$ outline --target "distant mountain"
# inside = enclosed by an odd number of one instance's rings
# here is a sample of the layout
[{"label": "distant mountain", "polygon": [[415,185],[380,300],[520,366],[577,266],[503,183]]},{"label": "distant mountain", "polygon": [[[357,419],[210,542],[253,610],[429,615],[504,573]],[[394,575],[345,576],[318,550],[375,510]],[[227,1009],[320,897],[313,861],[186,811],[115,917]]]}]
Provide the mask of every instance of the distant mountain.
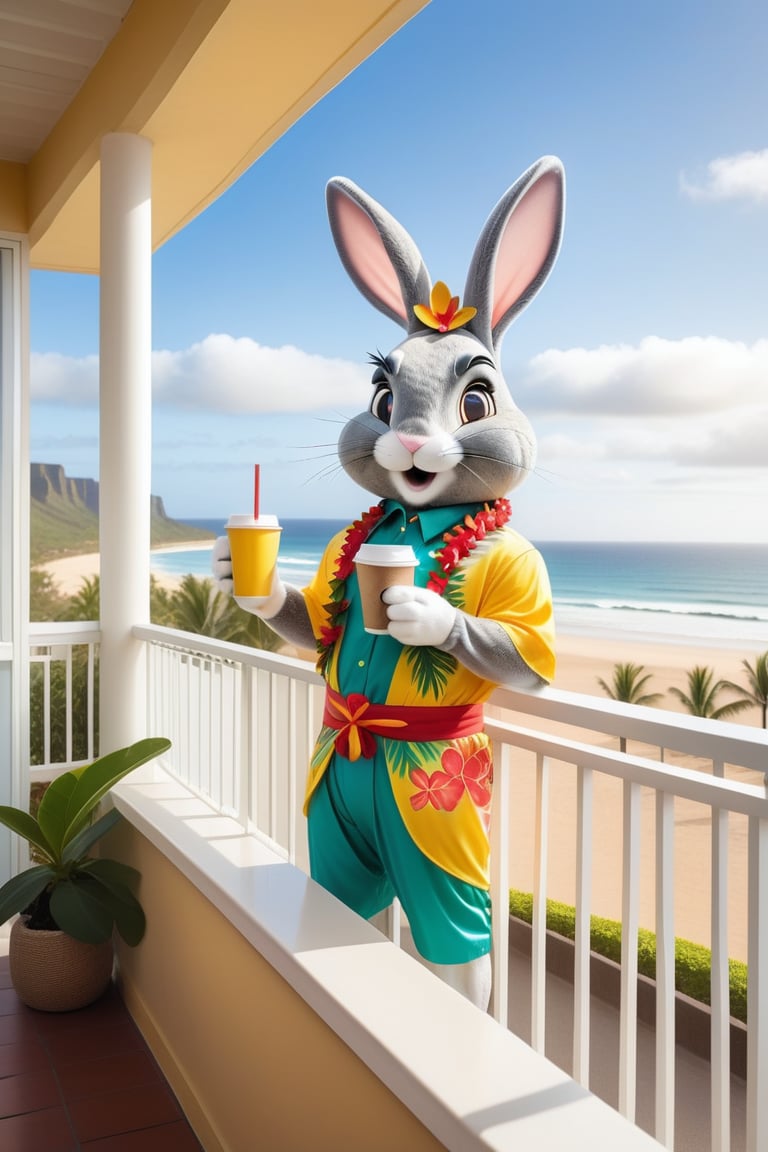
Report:
[{"label": "distant mountain", "polygon": [[[32,563],[38,563],[65,555],[99,551],[99,483],[92,479],[67,477],[61,465],[31,463],[30,545]],[[213,533],[170,519],[166,514],[161,496],[151,496],[151,545],[155,546],[213,538]]]}]

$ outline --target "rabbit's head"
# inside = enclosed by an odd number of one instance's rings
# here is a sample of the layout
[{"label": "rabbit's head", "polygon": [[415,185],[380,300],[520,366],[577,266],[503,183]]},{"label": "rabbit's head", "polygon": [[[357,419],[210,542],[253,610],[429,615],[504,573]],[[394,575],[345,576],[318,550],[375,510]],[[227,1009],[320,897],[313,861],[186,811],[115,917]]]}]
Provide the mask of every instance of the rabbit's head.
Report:
[{"label": "rabbit's head", "polygon": [[338,177],[327,186],[328,213],[334,240],[346,270],[366,299],[408,331],[406,339],[385,356],[373,356],[372,397],[368,410],[351,420],[342,431],[337,449],[344,469],[361,487],[380,497],[392,497],[413,508],[493,500],[516,487],[535,465],[536,446],[532,428],[511,397],[500,367],[500,346],[505,329],[540,289],[558,255],[564,212],[564,175],[559,160],[546,156],[526,171],[498,202],[483,228],[472,259],[461,306],[440,282],[433,287],[420,253],[403,226],[352,182]]}]

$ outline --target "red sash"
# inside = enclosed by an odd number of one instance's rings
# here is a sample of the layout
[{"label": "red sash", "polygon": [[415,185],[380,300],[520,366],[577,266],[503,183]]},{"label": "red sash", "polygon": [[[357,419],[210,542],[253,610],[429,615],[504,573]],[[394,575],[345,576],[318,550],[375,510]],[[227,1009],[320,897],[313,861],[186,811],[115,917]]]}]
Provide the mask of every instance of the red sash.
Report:
[{"label": "red sash", "polygon": [[385,736],[390,739],[414,741],[448,740],[476,734],[483,729],[483,704],[423,707],[373,704],[361,693],[353,693],[346,697],[326,686],[323,725],[339,731],[333,745],[339,754],[352,761],[362,758],[372,758],[376,750],[376,736]]}]

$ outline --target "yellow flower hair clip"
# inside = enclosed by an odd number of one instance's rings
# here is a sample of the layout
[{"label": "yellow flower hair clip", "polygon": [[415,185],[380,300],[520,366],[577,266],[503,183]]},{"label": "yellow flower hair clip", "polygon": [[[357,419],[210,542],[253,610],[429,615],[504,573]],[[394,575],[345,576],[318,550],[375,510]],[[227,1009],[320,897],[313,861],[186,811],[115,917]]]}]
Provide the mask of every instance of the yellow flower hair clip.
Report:
[{"label": "yellow flower hair clip", "polygon": [[476,315],[477,309],[473,307],[459,308],[459,296],[451,297],[449,289],[444,282],[438,281],[431,290],[429,307],[420,304],[414,305],[414,313],[423,324],[444,333],[458,328],[465,324]]}]

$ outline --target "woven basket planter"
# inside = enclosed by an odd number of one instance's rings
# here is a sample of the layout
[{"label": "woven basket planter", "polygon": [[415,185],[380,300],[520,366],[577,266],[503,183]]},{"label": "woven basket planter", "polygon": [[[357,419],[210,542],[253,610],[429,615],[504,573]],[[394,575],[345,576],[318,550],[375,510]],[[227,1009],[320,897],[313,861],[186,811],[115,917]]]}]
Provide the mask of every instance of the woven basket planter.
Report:
[{"label": "woven basket planter", "polygon": [[93,1002],[103,994],[111,979],[113,964],[113,945],[111,939],[99,945],[83,943],[60,931],[31,930],[26,927],[25,918],[19,918],[12,927],[9,944],[9,963],[11,979],[18,996],[29,1007],[43,1011],[60,1012],[81,1008]]}]

